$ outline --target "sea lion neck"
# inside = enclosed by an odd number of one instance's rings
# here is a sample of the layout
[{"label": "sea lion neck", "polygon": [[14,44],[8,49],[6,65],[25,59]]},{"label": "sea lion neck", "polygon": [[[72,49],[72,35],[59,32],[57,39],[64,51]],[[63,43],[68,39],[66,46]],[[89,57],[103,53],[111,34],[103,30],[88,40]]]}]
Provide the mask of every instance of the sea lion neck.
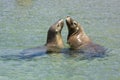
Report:
[{"label": "sea lion neck", "polygon": [[55,42],[56,33],[49,30],[47,36],[47,40],[46,44]]},{"label": "sea lion neck", "polygon": [[47,40],[46,45],[47,46],[51,47],[50,46],[52,47],[63,48],[64,46],[62,38],[61,33],[50,33],[48,32]]},{"label": "sea lion neck", "polygon": [[76,36],[84,32],[82,31],[81,31],[80,27],[76,27],[79,28],[77,30],[73,30],[68,28],[69,30],[68,31],[68,35],[67,39],[69,39],[69,37],[73,36],[77,35]]}]

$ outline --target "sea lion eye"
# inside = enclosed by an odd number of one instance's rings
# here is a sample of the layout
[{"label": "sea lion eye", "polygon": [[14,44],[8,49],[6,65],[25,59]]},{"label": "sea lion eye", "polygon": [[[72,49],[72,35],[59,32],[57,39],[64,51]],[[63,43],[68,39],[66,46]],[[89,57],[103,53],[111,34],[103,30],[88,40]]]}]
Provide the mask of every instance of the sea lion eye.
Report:
[{"label": "sea lion eye", "polygon": [[76,27],[77,23],[75,20],[73,23]]},{"label": "sea lion eye", "polygon": [[59,27],[59,24],[57,24],[57,27]]}]

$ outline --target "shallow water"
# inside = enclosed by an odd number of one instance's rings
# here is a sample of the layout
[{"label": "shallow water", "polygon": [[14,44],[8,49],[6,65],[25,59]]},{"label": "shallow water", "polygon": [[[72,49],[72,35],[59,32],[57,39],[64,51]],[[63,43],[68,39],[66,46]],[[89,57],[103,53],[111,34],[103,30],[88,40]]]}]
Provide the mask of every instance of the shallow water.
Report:
[{"label": "shallow water", "polygon": [[[110,1],[102,0],[90,0],[92,1],[86,0],[46,0],[48,1],[42,0],[0,0],[0,80],[120,80],[120,53],[119,55],[120,49],[120,5],[119,0],[108,0]],[[21,59],[19,55],[21,51],[25,49],[42,45],[46,42],[47,32],[48,28],[56,21],[61,18],[64,18],[69,15],[74,18],[81,23],[81,24],[84,28],[85,32],[89,35],[94,42],[100,44],[104,46],[110,50],[106,57],[102,58],[97,58],[90,60],[86,59],[82,60],[80,56],[67,56],[63,54],[53,54],[38,56],[28,59]],[[66,24],[63,29],[62,34],[66,48],[67,47],[69,46],[66,44],[67,31]]]}]

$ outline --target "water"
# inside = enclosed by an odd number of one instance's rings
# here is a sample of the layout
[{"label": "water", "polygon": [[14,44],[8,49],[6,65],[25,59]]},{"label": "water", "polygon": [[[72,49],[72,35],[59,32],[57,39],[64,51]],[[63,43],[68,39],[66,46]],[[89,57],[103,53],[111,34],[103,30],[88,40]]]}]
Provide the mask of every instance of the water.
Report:
[{"label": "water", "polygon": [[[0,0],[0,80],[120,80],[120,53],[119,55],[120,49],[120,4],[119,0],[90,0],[92,1],[86,0],[46,0]],[[48,28],[56,21],[61,18],[66,19],[64,18],[69,15],[76,20],[81,23],[81,24],[84,28],[85,32],[90,36],[93,41],[94,42],[100,44],[104,46],[110,50],[107,57],[101,58],[97,58],[90,60],[86,59],[82,60],[80,56],[67,56],[63,54],[52,54],[40,56],[37,56],[33,58],[27,59],[20,59],[19,56],[21,51],[27,48],[35,47],[40,45],[42,46],[46,42],[47,32]],[[66,24],[63,29],[62,34],[66,48],[67,47],[69,46],[66,44],[67,31]]]}]

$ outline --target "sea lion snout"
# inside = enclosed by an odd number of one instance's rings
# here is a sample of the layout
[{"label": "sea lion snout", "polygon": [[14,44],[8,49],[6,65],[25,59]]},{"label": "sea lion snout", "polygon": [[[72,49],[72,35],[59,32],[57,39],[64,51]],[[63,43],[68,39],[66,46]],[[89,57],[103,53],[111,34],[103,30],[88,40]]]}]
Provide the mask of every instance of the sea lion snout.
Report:
[{"label": "sea lion snout", "polygon": [[80,24],[69,16],[66,17],[66,22],[68,29],[78,29],[77,25],[78,27],[79,25]]},{"label": "sea lion snout", "polygon": [[72,24],[70,25],[74,24],[73,25],[78,23],[69,16],[66,17],[66,23],[68,24]]},{"label": "sea lion snout", "polygon": [[64,25],[64,20],[63,19],[59,19],[57,23],[55,24],[56,26],[55,30],[56,29],[55,31],[57,32],[61,32]]},{"label": "sea lion snout", "polygon": [[62,25],[64,24],[64,20],[63,19],[59,19],[58,23],[59,21],[59,24],[63,24]]},{"label": "sea lion snout", "polygon": [[73,21],[71,17],[69,16],[67,16],[66,19],[66,24],[69,25],[68,28],[73,22],[71,21]]}]

